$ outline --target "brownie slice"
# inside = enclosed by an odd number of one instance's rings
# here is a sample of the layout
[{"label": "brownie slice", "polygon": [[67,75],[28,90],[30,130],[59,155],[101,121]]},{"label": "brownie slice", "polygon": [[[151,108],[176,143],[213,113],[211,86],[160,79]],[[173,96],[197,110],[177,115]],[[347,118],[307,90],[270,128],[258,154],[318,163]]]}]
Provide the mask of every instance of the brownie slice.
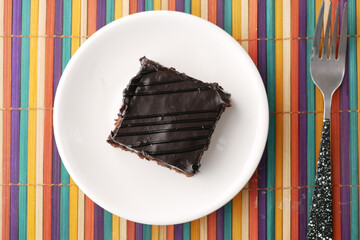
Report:
[{"label": "brownie slice", "polygon": [[208,147],[216,124],[225,108],[230,106],[230,94],[224,92],[217,83],[205,83],[178,72],[173,68],[167,68],[144,57],[140,59],[141,67],[137,75],[131,79],[130,83],[123,92],[123,104],[118,115],[115,130],[111,132],[107,140],[112,146],[117,147],[137,153],[140,157],[155,161],[159,164],[175,170],[188,176],[192,176],[199,171],[201,156]]}]

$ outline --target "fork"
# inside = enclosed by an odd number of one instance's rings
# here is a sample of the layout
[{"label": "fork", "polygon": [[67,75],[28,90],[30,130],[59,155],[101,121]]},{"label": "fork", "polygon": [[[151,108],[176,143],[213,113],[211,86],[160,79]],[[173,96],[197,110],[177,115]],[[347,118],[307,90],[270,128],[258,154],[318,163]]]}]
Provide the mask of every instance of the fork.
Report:
[{"label": "fork", "polygon": [[338,53],[337,59],[336,56],[338,19],[339,17],[339,4],[337,6],[333,34],[331,42],[330,53],[328,45],[329,43],[330,21],[332,5],[330,4],[329,12],[325,32],[323,46],[322,50],[320,50],[321,37],[324,14],[324,2],[323,0],[319,13],[315,30],[312,48],[310,67],[310,71],[313,81],[322,93],[324,101],[324,114],[322,134],[315,185],[310,213],[307,236],[307,240],[326,239],[332,239],[332,197],[331,174],[331,160],[330,137],[330,117],[332,96],[335,91],[342,83],[345,71],[347,40],[347,27],[348,17],[347,2],[344,6]]}]

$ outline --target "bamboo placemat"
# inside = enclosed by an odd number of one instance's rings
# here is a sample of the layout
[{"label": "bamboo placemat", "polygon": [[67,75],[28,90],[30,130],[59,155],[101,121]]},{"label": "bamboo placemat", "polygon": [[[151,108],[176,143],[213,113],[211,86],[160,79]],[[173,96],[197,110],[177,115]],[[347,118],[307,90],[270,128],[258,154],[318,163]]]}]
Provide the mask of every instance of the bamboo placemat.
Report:
[{"label": "bamboo placemat", "polygon": [[[322,0],[62,0],[0,0],[0,186],[1,218],[0,235],[4,239],[200,239],[306,239],[306,230],[312,195],[322,126],[322,96],[312,82],[309,71],[309,61],[316,16]],[[176,10],[199,16],[217,25],[233,36],[248,52],[260,71],[267,90],[270,110],[270,126],[267,146],[258,169],[241,193],[219,210],[198,220],[173,226],[152,226],[131,222],[113,215],[99,207],[83,194],[70,177],[61,162],[52,133],[52,113],[53,99],[61,74],[72,55],[89,36],[106,24],[129,14],[150,10]],[[334,239],[359,239],[359,128],[360,83],[360,77],[357,73],[360,68],[360,23],[360,2],[349,0],[348,62],[344,82],[334,96],[332,114],[333,193]],[[344,4],[344,0],[332,0],[333,4]],[[335,17],[333,5],[332,24]],[[326,0],[326,9],[331,1]]]}]

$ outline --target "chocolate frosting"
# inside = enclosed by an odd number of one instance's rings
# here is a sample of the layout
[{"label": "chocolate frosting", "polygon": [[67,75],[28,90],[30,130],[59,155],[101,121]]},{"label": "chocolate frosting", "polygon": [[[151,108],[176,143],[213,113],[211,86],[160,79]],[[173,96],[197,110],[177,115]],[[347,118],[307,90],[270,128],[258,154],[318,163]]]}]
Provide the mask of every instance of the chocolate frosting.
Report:
[{"label": "chocolate frosting", "polygon": [[167,68],[144,57],[140,59],[141,67],[137,75],[133,77],[123,93],[123,106],[121,107],[115,130],[111,132],[108,142],[114,146],[135,152],[141,157],[151,160],[156,160],[160,164],[176,170],[190,176],[198,172],[200,165],[200,158],[209,145],[211,136],[216,124],[225,108],[230,106],[230,94],[224,92],[217,83],[205,83],[178,72],[173,68]]}]

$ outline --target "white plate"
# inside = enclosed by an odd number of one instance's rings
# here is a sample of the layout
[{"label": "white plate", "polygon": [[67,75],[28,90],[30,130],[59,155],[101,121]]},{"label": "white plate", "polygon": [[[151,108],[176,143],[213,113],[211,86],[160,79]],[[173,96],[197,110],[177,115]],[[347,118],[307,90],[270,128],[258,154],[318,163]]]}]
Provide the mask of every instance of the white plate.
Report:
[{"label": "white plate", "polygon": [[[126,219],[147,224],[172,224],[185,222],[202,217],[221,207],[234,197],[244,186],[253,174],[259,162],[266,142],[268,126],[268,104],[263,84],[257,69],[243,48],[228,34],[216,26],[202,19],[186,14],[175,12],[156,11],[135,14],[116,21],[104,27],[87,40],[70,60],[62,76],[56,95],[54,107],[54,129],[57,145],[64,165],[78,186],[96,203],[107,210]],[[173,66],[179,71],[207,82],[217,82],[228,92],[232,94],[232,107],[226,110],[215,129],[209,149],[203,156],[200,173],[190,178],[140,158],[135,154],[110,146],[105,140],[114,126],[114,120],[122,104],[122,92],[132,76],[136,75],[140,66],[138,59],[144,55],[168,67]]]}]

